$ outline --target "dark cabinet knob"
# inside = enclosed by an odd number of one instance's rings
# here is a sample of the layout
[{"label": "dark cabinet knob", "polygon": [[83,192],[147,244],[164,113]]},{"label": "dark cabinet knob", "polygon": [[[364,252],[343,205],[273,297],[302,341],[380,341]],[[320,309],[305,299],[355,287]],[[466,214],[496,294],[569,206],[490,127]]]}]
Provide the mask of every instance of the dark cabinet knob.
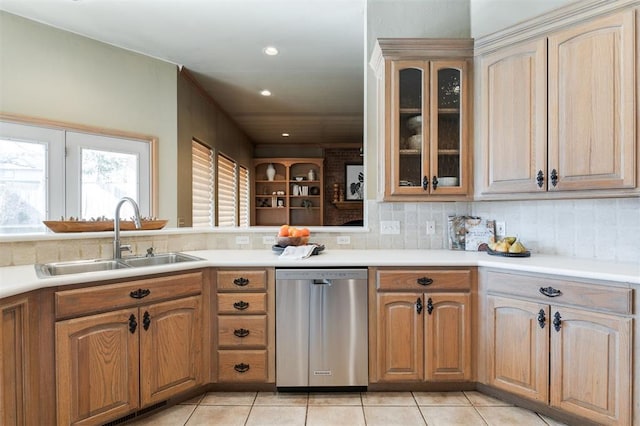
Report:
[{"label": "dark cabinet knob", "polygon": [[422,185],[423,190],[427,190],[429,185],[429,181],[427,176],[423,176]]},{"label": "dark cabinet knob", "polygon": [[556,169],[553,169],[550,176],[550,179],[553,187],[556,187],[557,183],[558,183],[559,177]]},{"label": "dark cabinet knob", "polygon": [[554,314],[553,325],[556,332],[559,332],[561,328],[561,316],[559,312],[557,312]]},{"label": "dark cabinet knob", "polygon": [[242,301],[236,302],[233,305],[233,307],[237,310],[245,310],[249,307],[249,303],[241,300]]},{"label": "dark cabinet knob", "polygon": [[438,185],[438,180],[436,176],[434,175],[432,179],[432,184],[433,190],[436,190]]},{"label": "dark cabinet knob", "polygon": [[542,188],[544,184],[544,175],[542,171],[543,170],[539,170],[536,178],[537,184],[539,188]]},{"label": "dark cabinet knob", "polygon": [[562,295],[561,291],[550,286],[548,287],[541,287],[539,290],[540,293],[548,297],[557,297]]},{"label": "dark cabinet knob", "polygon": [[144,330],[148,330],[149,327],[151,323],[150,314],[149,315],[148,311],[145,311],[143,315],[143,326]]},{"label": "dark cabinet knob", "polygon": [[427,311],[429,315],[431,315],[434,308],[433,302],[431,298],[428,298],[427,305]]},{"label": "dark cabinet knob", "polygon": [[243,277],[240,277],[233,280],[233,284],[240,287],[243,287],[248,285],[250,281],[247,279]]},{"label": "dark cabinet knob", "polygon": [[137,323],[136,318],[134,314],[131,314],[129,318],[129,330],[131,334],[135,333],[138,324]]},{"label": "dark cabinet knob", "polygon": [[417,279],[417,284],[424,286],[426,286],[430,285],[434,282],[433,279],[432,279],[428,277],[422,277]]},{"label": "dark cabinet knob", "polygon": [[141,299],[149,295],[152,292],[148,289],[142,289],[140,288],[136,290],[131,292],[130,293],[130,297],[137,299]]},{"label": "dark cabinet knob", "polygon": [[241,363],[240,364],[236,364],[234,367],[234,370],[240,373],[244,373],[250,370],[250,366],[249,364]]},{"label": "dark cabinet knob", "polygon": [[246,329],[242,328],[238,329],[235,329],[233,333],[236,337],[242,338],[247,337],[250,333],[250,331]]},{"label": "dark cabinet knob", "polygon": [[545,327],[546,319],[546,317],[544,309],[540,309],[537,318],[537,320],[540,327],[543,328]]},{"label": "dark cabinet knob", "polygon": [[417,314],[421,314],[423,307],[421,298],[419,297],[416,302],[416,310]]}]

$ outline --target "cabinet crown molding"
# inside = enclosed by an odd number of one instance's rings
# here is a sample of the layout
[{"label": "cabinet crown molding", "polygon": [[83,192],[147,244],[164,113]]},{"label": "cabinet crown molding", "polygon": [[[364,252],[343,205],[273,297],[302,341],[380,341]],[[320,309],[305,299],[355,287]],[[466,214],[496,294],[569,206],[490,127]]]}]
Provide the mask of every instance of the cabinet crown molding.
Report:
[{"label": "cabinet crown molding", "polygon": [[510,45],[545,36],[549,33],[597,16],[613,13],[626,8],[640,6],[640,0],[583,0],[574,2],[526,20],[490,34],[475,39],[474,51],[476,56],[492,52]]}]

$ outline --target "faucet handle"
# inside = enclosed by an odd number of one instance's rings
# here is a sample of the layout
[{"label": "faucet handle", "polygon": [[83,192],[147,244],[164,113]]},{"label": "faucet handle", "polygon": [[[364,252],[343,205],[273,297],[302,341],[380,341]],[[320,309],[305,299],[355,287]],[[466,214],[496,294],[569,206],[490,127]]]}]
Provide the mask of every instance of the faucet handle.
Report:
[{"label": "faucet handle", "polygon": [[129,244],[121,244],[120,247],[120,252],[131,252],[131,245]]},{"label": "faucet handle", "polygon": [[153,247],[149,247],[146,251],[147,252],[146,257],[151,257],[155,256],[154,251],[153,253],[154,248]]}]

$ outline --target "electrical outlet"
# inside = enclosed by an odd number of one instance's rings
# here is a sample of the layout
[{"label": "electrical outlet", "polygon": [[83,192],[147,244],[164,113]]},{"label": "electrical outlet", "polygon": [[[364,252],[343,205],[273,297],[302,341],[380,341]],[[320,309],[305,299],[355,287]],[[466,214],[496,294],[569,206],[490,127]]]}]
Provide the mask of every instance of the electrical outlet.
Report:
[{"label": "electrical outlet", "polygon": [[506,235],[506,223],[502,221],[498,222],[497,220],[496,225],[496,234],[501,237],[507,236]]},{"label": "electrical outlet", "polygon": [[381,221],[380,224],[380,233],[383,234],[400,234],[400,222],[398,221]]},{"label": "electrical outlet", "polygon": [[434,235],[435,233],[435,221],[427,221],[426,224],[426,235]]},{"label": "electrical outlet", "polygon": [[249,236],[236,236],[235,239],[236,244],[239,245],[246,245],[250,244],[250,240]]},{"label": "electrical outlet", "polygon": [[262,239],[263,244],[266,245],[274,245],[276,241],[274,236],[263,236]]},{"label": "electrical outlet", "polygon": [[350,236],[338,236],[337,239],[337,244],[342,245],[346,245],[350,244]]}]

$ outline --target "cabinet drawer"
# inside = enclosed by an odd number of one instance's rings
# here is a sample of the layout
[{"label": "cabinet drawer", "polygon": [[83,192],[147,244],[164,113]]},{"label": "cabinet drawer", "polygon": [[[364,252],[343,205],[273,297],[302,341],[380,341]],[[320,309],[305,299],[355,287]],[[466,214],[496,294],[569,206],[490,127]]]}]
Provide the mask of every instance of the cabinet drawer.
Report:
[{"label": "cabinet drawer", "polygon": [[398,290],[423,291],[441,291],[470,290],[472,275],[471,270],[439,270],[425,269],[423,270],[381,270],[377,271],[377,284],[379,290],[400,291]]},{"label": "cabinet drawer", "polygon": [[267,350],[222,350],[218,352],[218,377],[220,382],[267,382]]},{"label": "cabinet drawer", "polygon": [[249,293],[230,293],[228,294],[217,294],[218,304],[218,313],[225,314],[265,314],[267,305],[267,293],[257,293],[253,294]]},{"label": "cabinet drawer", "polygon": [[[573,305],[593,310],[606,311],[621,314],[632,314],[632,290],[628,288],[606,286],[565,280],[490,271],[488,275],[488,291],[493,294],[501,294],[522,297],[527,299],[550,304]],[[541,288],[548,293],[561,292],[555,297],[549,297],[541,293]]]},{"label": "cabinet drawer", "polygon": [[[78,289],[59,291],[55,293],[56,318],[76,316],[108,310],[110,311],[132,306],[168,299],[174,299],[202,293],[203,273],[199,271],[191,273],[169,276],[152,278]],[[136,299],[132,294],[139,294],[144,295],[149,291],[147,295]]]},{"label": "cabinet drawer", "polygon": [[217,289],[220,291],[232,291],[236,292],[241,291],[247,291],[266,290],[267,284],[267,270],[221,270],[217,272]]},{"label": "cabinet drawer", "polygon": [[218,317],[218,343],[220,347],[229,346],[236,346],[240,347],[247,346],[266,346],[267,342],[267,337],[266,333],[267,327],[267,315],[253,316],[238,316],[222,315]]}]

